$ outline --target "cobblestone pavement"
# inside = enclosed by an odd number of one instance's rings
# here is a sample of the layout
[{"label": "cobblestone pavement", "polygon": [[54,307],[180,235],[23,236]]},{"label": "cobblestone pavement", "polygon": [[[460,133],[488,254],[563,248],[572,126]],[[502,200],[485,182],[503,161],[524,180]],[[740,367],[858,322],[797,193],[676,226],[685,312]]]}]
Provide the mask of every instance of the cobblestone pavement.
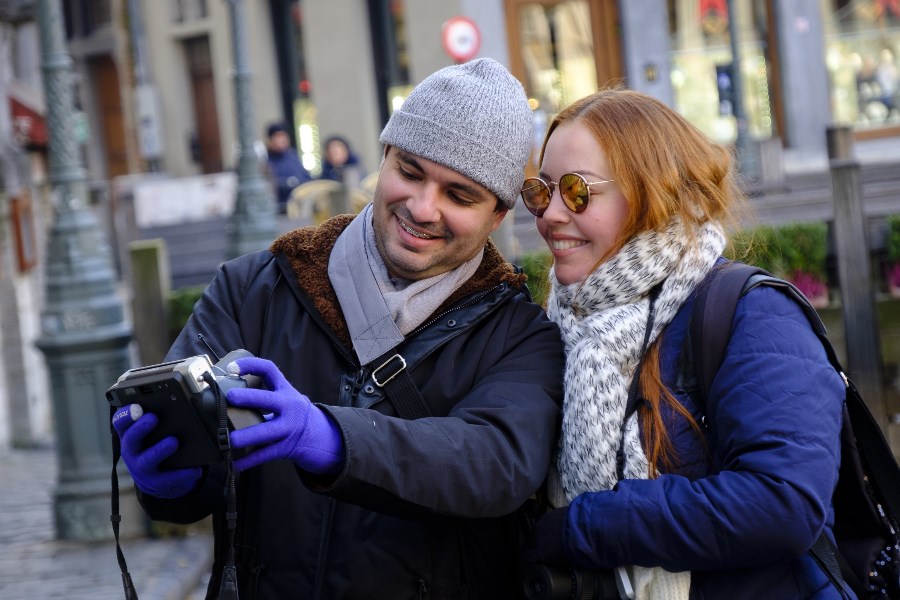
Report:
[{"label": "cobblestone pavement", "polygon": [[[114,542],[83,543],[55,539],[53,497],[57,473],[56,455],[52,448],[0,450],[0,549],[0,597],[4,600],[25,600],[65,598],[71,600],[100,600],[125,598]],[[145,537],[123,541],[122,548],[140,600],[199,600],[203,596],[198,594],[208,576],[212,547],[211,536],[207,530],[197,528],[177,537],[157,538]]]}]

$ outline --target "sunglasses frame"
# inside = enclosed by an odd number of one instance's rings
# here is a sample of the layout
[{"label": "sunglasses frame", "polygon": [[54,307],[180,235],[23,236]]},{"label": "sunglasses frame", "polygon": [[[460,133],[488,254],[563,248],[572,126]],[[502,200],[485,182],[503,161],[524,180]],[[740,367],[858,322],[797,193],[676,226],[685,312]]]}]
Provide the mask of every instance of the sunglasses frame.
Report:
[{"label": "sunglasses frame", "polygon": [[[531,177],[524,180],[520,195],[527,209],[537,217],[541,217],[549,206],[554,192],[560,188],[560,196],[567,208],[575,214],[585,211],[590,201],[590,186],[601,183],[611,183],[615,180],[602,180],[590,182],[583,176],[577,173],[572,172],[563,174],[560,178],[560,182],[547,182],[539,177]],[[566,177],[576,177],[583,185],[586,192],[582,201],[572,200],[563,193],[560,184]],[[525,198],[525,192],[530,190],[539,185],[546,193],[546,200],[542,206],[533,208]],[[534,184],[529,186],[529,181]],[[577,197],[583,195],[578,193]]]}]

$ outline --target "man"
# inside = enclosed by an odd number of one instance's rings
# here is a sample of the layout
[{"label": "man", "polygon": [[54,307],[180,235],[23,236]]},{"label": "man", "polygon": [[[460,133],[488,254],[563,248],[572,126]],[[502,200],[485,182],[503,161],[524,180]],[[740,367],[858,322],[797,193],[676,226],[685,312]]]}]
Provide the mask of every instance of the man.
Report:
[{"label": "man", "polygon": [[302,164],[296,151],[291,145],[288,127],[285,123],[272,123],[267,129],[267,141],[266,145],[268,170],[276,191],[277,206],[279,214],[285,214],[288,200],[293,189],[303,183],[311,180],[311,176]]},{"label": "man", "polygon": [[[269,413],[264,423],[232,432],[231,443],[237,452],[252,450],[234,463],[240,473],[234,543],[240,598],[355,598],[400,600],[418,598],[515,598],[521,595],[516,569],[520,508],[542,483],[554,446],[561,392],[562,348],[557,330],[526,294],[523,275],[507,264],[489,240],[518,196],[531,143],[531,115],[522,86],[496,61],[483,59],[439,70],[417,86],[380,135],[385,151],[374,201],[358,216],[340,215],[314,228],[297,229],[276,240],[271,249],[227,262],[203,296],[169,354],[170,361],[206,352],[198,334],[219,354],[241,347],[261,358],[241,358],[228,368],[233,373],[260,375],[266,388],[230,390],[228,403]],[[159,460],[174,451],[174,438],[143,451],[140,441],[155,424],[153,416],[124,415],[127,406],[114,417],[125,460],[140,490],[143,507],[153,519],[190,523],[212,513],[216,535],[216,559],[207,597],[216,597],[229,547],[220,468],[160,471]]]}]

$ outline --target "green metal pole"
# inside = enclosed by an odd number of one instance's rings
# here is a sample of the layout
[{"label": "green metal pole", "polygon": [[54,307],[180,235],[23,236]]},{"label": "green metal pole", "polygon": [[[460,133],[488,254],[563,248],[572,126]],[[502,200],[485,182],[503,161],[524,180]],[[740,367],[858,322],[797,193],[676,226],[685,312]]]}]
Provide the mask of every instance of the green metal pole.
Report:
[{"label": "green metal pole", "polygon": [[[41,315],[41,334],[36,344],[45,357],[50,377],[59,474],[54,500],[56,531],[58,538],[87,541],[111,539],[109,494],[112,458],[109,410],[104,391],[130,366],[128,348],[132,333],[124,317],[123,305],[115,290],[113,261],[97,220],[88,207],[85,170],[81,166],[78,146],[73,127],[74,105],[70,77],[72,62],[66,51],[61,8],[58,0],[39,0],[37,8],[42,54],[42,66],[49,139],[49,180],[52,186],[55,217],[50,233],[46,261],[44,306]],[[123,536],[133,532],[144,523],[135,500],[131,502],[123,496]],[[132,482],[126,477],[121,485],[127,493]]]},{"label": "green metal pole", "polygon": [[234,209],[228,226],[229,240],[227,258],[232,258],[251,252],[267,248],[277,235],[275,216],[275,203],[271,187],[262,175],[254,147],[254,120],[252,78],[247,54],[243,0],[226,0],[229,4],[231,24],[234,66],[234,86],[239,144],[238,183]]},{"label": "green metal pole", "polygon": [[743,85],[741,66],[742,59],[734,0],[727,0],[728,26],[732,59],[732,86],[734,98],[733,109],[736,122],[736,137],[735,144],[740,170],[745,178],[754,180],[759,178],[759,162],[752,147],[744,104]]}]

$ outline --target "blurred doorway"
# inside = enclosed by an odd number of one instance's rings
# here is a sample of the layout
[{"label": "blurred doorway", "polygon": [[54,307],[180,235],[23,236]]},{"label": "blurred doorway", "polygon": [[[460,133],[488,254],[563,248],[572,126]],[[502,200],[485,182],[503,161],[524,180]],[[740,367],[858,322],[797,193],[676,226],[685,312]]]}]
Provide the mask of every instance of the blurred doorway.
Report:
[{"label": "blurred doorway", "polygon": [[120,91],[120,82],[116,66],[110,55],[105,55],[89,60],[90,76],[94,86],[94,95],[98,103],[98,116],[100,124],[105,160],[106,177],[110,179],[129,173],[122,103]]},{"label": "blurred doorway", "polygon": [[194,147],[194,158],[200,165],[203,174],[221,172],[223,168],[221,145],[213,72],[210,52],[209,39],[206,35],[186,40],[184,44],[194,105],[194,111],[196,127],[196,140],[191,142]]}]

